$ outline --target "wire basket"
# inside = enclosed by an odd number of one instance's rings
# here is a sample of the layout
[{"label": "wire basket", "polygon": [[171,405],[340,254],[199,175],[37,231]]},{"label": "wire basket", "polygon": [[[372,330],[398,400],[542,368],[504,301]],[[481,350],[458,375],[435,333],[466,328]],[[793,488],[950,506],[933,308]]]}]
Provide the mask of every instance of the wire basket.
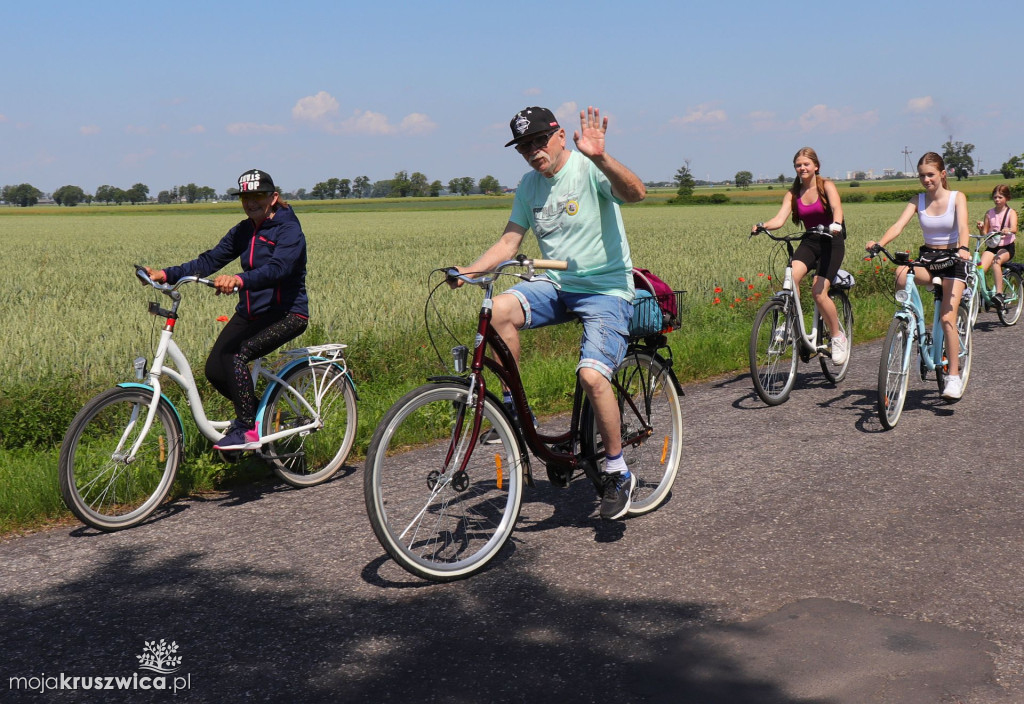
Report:
[{"label": "wire basket", "polygon": [[658,334],[665,334],[678,328],[681,322],[682,308],[682,296],[685,290],[676,290],[669,294],[653,295],[646,291],[638,290],[633,303],[633,314],[630,324],[630,338],[640,338]]}]

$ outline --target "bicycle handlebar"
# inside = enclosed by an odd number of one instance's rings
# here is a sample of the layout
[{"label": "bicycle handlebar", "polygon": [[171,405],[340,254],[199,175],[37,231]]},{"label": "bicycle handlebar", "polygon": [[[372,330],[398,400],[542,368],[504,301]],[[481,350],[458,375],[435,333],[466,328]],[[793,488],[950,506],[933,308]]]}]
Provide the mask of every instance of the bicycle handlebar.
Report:
[{"label": "bicycle handlebar", "polygon": [[818,225],[814,228],[799,232],[783,235],[775,235],[761,224],[759,224],[754,231],[750,233],[749,239],[758,234],[766,234],[771,240],[782,242],[791,242],[800,240],[809,235],[819,235],[831,238],[833,237],[832,233],[823,225]]},{"label": "bicycle handlebar", "polygon": [[149,285],[158,290],[168,295],[177,290],[177,288],[186,283],[195,282],[213,288],[214,284],[212,280],[196,276],[186,276],[181,278],[174,284],[160,283],[153,281],[147,272],[146,267],[136,264],[134,266],[135,270],[135,274],[144,284]]},{"label": "bicycle handlebar", "polygon": [[[534,270],[538,269],[561,270],[568,270],[568,262],[559,260],[531,259],[519,254],[515,259],[503,261],[491,271],[473,272],[467,274],[461,273],[454,267],[448,267],[444,269],[447,280],[459,280],[466,284],[481,286],[486,286],[493,282],[498,276],[504,274],[527,280],[535,280]],[[526,267],[527,274],[517,274],[504,271],[507,267]]]}]

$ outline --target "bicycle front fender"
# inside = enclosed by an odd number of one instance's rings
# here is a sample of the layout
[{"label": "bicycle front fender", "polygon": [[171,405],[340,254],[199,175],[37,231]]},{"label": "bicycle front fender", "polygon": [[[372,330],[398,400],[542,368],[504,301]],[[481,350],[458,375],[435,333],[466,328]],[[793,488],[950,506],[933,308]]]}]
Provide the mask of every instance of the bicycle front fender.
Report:
[{"label": "bicycle front fender", "polygon": [[[177,421],[179,431],[181,432],[183,443],[185,439],[184,434],[184,427],[180,413],[173,403],[165,394],[161,393],[160,396],[161,400],[167,404],[173,412]],[[123,382],[116,385],[120,388],[138,388],[153,391],[153,387],[147,384],[136,382]]]}]

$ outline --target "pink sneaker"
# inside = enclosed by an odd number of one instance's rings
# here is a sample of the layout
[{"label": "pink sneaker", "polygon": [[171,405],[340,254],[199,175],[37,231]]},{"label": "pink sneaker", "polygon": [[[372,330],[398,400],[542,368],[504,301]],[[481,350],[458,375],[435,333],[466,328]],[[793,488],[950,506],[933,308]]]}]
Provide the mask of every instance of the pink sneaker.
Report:
[{"label": "pink sneaker", "polygon": [[236,427],[214,445],[214,449],[225,451],[242,451],[259,449],[261,446],[260,437],[254,428]]}]

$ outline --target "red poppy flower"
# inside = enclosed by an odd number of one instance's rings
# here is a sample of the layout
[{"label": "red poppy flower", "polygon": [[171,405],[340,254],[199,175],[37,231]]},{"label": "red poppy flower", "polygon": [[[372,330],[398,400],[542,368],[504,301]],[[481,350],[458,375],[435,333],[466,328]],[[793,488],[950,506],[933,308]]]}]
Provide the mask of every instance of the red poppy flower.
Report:
[{"label": "red poppy flower", "polygon": [[743,277],[739,277],[738,280],[740,282],[745,282],[745,278]]},{"label": "red poppy flower", "polygon": [[748,289],[752,290],[753,288],[754,290],[754,285],[752,284],[748,284]]},{"label": "red poppy flower", "polygon": [[723,291],[722,287],[715,287],[714,292],[715,293],[720,293]]},{"label": "red poppy flower", "polygon": [[229,320],[228,316],[222,315],[215,319],[219,322],[226,322]]},{"label": "red poppy flower", "polygon": [[719,300],[721,299],[717,297],[713,299],[713,304],[718,304],[722,301]]}]

